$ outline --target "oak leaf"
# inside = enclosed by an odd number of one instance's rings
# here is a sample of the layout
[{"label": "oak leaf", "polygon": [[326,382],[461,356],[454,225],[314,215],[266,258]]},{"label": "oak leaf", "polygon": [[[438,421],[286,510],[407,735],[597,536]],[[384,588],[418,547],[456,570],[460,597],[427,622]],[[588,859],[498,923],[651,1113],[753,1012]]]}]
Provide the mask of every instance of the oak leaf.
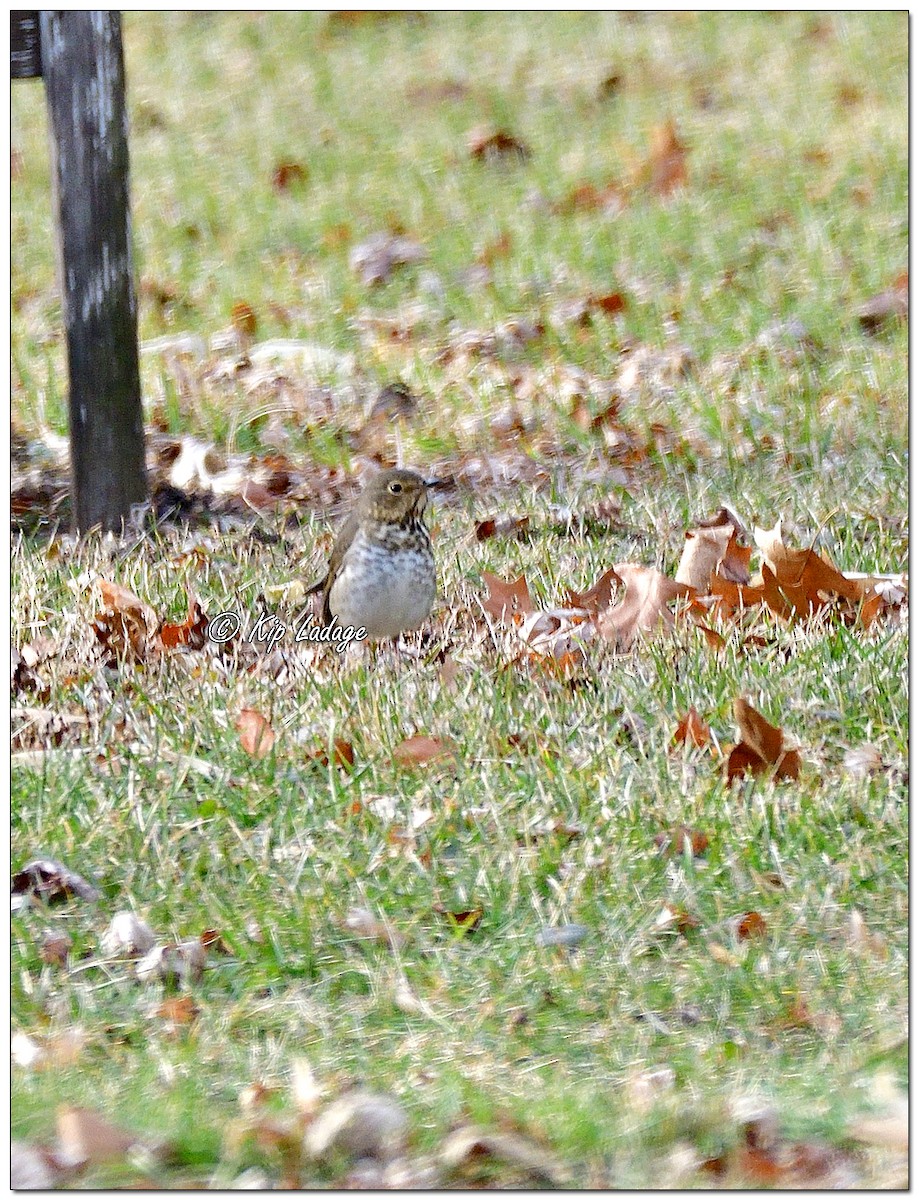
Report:
[{"label": "oak leaf", "polygon": [[186,589],[188,612],[186,620],[181,624],[161,624],[157,638],[164,648],[174,648],[178,646],[187,646],[192,649],[201,649],[206,642],[207,616],[192,590]]},{"label": "oak leaf", "polygon": [[727,762],[726,773],[729,782],[748,773],[757,774],[770,773],[774,779],[791,778],[797,780],[800,768],[800,753],[796,750],[783,750],[784,740],[782,730],[773,726],[743,698],[737,698],[734,702],[733,711],[740,733],[740,740],[730,751]]},{"label": "oak leaf", "polygon": [[763,578],[767,569],[772,572],[777,586],[793,607],[797,616],[807,617],[829,603],[834,594],[856,603],[861,598],[861,589],[812,549],[798,549],[785,546],[782,541],[781,519],[772,530],[754,529],[754,539],[763,556]]},{"label": "oak leaf", "polygon": [[703,721],[695,707],[691,706],[686,715],[680,720],[673,738],[673,744],[679,745],[689,742],[702,749],[711,744],[711,732],[709,726]]},{"label": "oak leaf", "polygon": [[610,568],[590,587],[581,593],[569,588],[567,592],[567,601],[571,608],[580,608],[596,615],[610,607],[615,587],[622,586],[622,581],[614,569]]},{"label": "oak leaf", "polygon": [[525,577],[521,575],[517,580],[509,583],[488,572],[483,572],[483,580],[488,588],[488,593],[482,604],[484,611],[507,624],[511,622],[519,624],[523,616],[535,611]]},{"label": "oak leaf", "polygon": [[652,633],[662,627],[672,629],[675,623],[674,615],[667,605],[674,600],[693,597],[696,593],[692,587],[669,578],[653,568],[631,563],[615,564],[614,570],[626,587],[625,595],[619,604],[603,613],[597,622],[600,633],[609,640],[624,648],[630,647],[640,633]]}]

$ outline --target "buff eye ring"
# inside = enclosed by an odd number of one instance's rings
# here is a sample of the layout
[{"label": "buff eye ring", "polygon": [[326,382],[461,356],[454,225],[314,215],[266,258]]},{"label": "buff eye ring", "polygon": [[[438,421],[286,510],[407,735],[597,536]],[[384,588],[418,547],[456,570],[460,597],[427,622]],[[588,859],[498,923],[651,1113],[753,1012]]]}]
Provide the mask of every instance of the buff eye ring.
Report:
[{"label": "buff eye ring", "polygon": [[398,494],[402,492],[402,484],[398,482],[394,481],[389,484],[389,488],[390,492],[394,494]]}]

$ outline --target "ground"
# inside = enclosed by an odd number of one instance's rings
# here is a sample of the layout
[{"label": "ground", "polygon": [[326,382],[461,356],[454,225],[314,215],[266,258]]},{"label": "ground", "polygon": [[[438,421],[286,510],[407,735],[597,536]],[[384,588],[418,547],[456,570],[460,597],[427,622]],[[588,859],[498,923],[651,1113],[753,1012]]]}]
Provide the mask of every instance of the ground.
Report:
[{"label": "ground", "polygon": [[[13,489],[12,640],[22,657],[13,679],[12,864],[51,855],[98,887],[100,898],[30,903],[12,916],[12,1023],[22,1040],[11,1093],[14,1138],[68,1149],[59,1106],[89,1107],[154,1147],[143,1156],[91,1154],[76,1183],[224,1186],[243,1172],[320,1187],[350,1178],[347,1157],[300,1153],[316,1103],[291,1086],[306,1059],[327,1104],[356,1084],[393,1095],[409,1117],[404,1169],[493,1186],[527,1182],[533,1170],[509,1152],[440,1162],[447,1131],[465,1121],[519,1134],[550,1164],[538,1178],[581,1187],[707,1186],[714,1183],[901,1186],[905,1160],[859,1134],[886,1115],[906,1084],[907,826],[907,627],[894,603],[870,622],[833,604],[797,621],[757,607],[737,625],[712,615],[721,648],[686,620],[627,642],[597,635],[581,654],[532,658],[518,623],[487,612],[484,573],[527,581],[535,608],[556,611],[618,563],[676,573],[687,533],[726,504],[745,526],[756,570],[763,556],[752,535],[783,520],[786,545],[817,550],[843,572],[896,576],[907,564],[907,330],[899,315],[907,260],[907,20],[905,14],[125,14],[143,382],[154,508],[126,538],[73,540],[66,532],[66,376],[54,263],[48,148],[40,84],[13,86]],[[428,627],[401,649],[321,654],[284,638],[273,655],[164,645],[153,636],[160,618],[182,628],[190,589],[210,618],[230,609],[253,621],[264,603],[289,623],[324,564],[334,528],[371,470],[397,460],[444,479],[431,508],[441,594]],[[802,754],[798,779],[724,781],[737,697],[746,697]],[[138,980],[135,961],[103,942],[112,917],[131,910],[164,942],[211,936],[202,978]],[[673,746],[674,730],[692,706],[710,728],[704,746]],[[129,588],[152,612],[100,592],[98,578]],[[437,740],[414,761],[398,747],[414,735]]]}]

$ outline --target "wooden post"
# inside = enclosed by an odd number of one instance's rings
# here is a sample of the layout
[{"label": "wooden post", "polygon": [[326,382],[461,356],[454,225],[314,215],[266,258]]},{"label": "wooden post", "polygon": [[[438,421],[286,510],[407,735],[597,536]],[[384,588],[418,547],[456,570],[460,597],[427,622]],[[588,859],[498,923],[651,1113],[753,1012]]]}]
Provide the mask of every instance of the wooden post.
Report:
[{"label": "wooden post", "polygon": [[52,172],[57,211],[59,273],[68,349],[71,462],[74,526],[80,533],[98,525],[107,530],[121,531],[133,505],[146,501],[147,493],[129,207],[127,117],[120,14],[109,11],[42,11],[40,15],[40,64],[45,81],[52,140]]}]

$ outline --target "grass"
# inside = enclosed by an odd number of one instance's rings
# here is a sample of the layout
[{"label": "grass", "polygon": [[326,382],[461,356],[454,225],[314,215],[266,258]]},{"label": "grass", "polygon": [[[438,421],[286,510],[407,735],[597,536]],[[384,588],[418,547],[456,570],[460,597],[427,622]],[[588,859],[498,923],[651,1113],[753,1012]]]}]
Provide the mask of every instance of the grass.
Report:
[{"label": "grass", "polygon": [[[414,1153],[433,1151],[454,1121],[512,1122],[553,1149],[573,1186],[683,1186],[673,1156],[718,1157],[743,1136],[730,1104],[756,1094],[775,1104],[783,1135],[842,1147],[880,1069],[905,1082],[907,910],[906,627],[770,626],[767,648],[715,656],[689,631],[621,655],[599,649],[575,680],[509,667],[514,638],[480,620],[481,571],[527,578],[538,602],[553,606],[621,560],[676,570],[685,530],[727,500],[749,526],[785,519],[789,542],[823,548],[843,570],[902,571],[906,558],[906,330],[862,335],[854,312],[906,265],[906,27],[900,14],[463,15],[339,25],[317,14],[125,15],[142,340],[186,330],[210,338],[242,300],[258,315],[258,338],[294,337],[356,357],[348,385],[298,376],[247,392],[246,379],[144,356],[144,398],[158,439],[190,434],[238,457],[276,453],[351,475],[366,462],[354,436],[379,385],[401,377],[421,398],[419,412],[379,452],[457,476],[433,517],[443,597],[420,660],[301,661],[279,677],[212,654],[167,654],[143,667],[101,665],[91,629],[90,571],[130,586],[162,615],[181,613],[187,581],[209,611],[252,611],[263,589],[321,569],[331,509],[318,489],[242,525],[231,517],[124,541],[55,537],[42,511],[13,538],[11,621],[14,645],[50,634],[59,653],[38,668],[45,692],[13,702],[87,717],[35,766],[13,765],[12,862],[49,852],[95,880],[103,899],[13,918],[13,1025],[39,1037],[79,1024],[88,1041],[76,1064],[13,1072],[13,1136],[48,1140],[57,1104],[86,1103],[173,1150],[145,1173],[162,1187],[227,1182],[249,1165],[279,1175],[272,1151],[228,1138],[241,1090],[254,1081],[287,1088],[293,1058],[304,1054],[331,1095],[355,1080],[396,1093],[409,1112]],[[66,432],[66,390],[52,251],[46,131],[38,86],[16,85],[12,121],[23,172],[13,183],[13,418],[29,444]],[[133,907],[165,938],[218,929],[229,950],[192,990],[201,1015],[178,1034],[154,1014],[163,992],[100,954],[99,939],[113,912]],[[801,781],[726,789],[714,758],[668,746],[679,717],[694,704],[727,748],[740,693],[804,747]],[[692,372],[624,394],[621,419],[642,451],[628,460],[577,421],[557,371],[583,368],[592,415],[634,347],[690,351]],[[620,213],[553,211],[578,184],[627,180],[654,127],[671,117],[688,148],[688,186],[666,200],[636,192]],[[430,258],[370,292],[348,267],[348,249],[372,232],[397,225],[425,245]],[[541,339],[494,356],[444,356],[463,330],[491,331],[511,318],[544,321]],[[496,168],[467,159],[465,134],[479,121],[506,127],[532,147],[528,162]],[[616,290],[628,298],[624,314],[579,325],[552,323],[557,301]],[[393,764],[392,749],[415,731],[453,740],[457,757],[413,771]],[[401,950],[354,939],[340,921],[353,906],[369,908],[407,937]],[[233,722],[243,706],[269,716],[278,742],[264,761],[245,755]],[[500,511],[530,516],[526,538],[474,541],[472,523]],[[709,837],[704,856],[661,855],[654,837],[684,824]],[[45,928],[65,928],[74,941],[68,970],[42,964],[38,948]],[[538,930],[567,921],[588,928],[577,954],[540,948]],[[889,769],[863,780],[844,769],[845,750],[873,742]],[[505,231],[511,243],[483,287],[462,274]],[[657,1066],[674,1072],[658,1104],[635,1101],[635,1076]],[[802,322],[808,342],[751,346],[776,320]],[[340,736],[355,745],[352,773],[310,757]],[[665,903],[689,911],[699,924],[684,937],[654,926]],[[484,910],[474,933],[457,934],[433,906]],[[307,182],[277,193],[270,176],[281,160],[303,163]],[[558,511],[592,512],[601,501],[618,505],[614,520],[580,529]],[[857,908],[884,948],[871,955],[845,934]],[[731,921],[750,910],[765,917],[765,938],[738,942]],[[374,332],[368,317],[414,326],[402,342]],[[135,1177],[122,1165],[83,1176],[92,1185]],[[447,646],[460,671],[448,686],[433,651]],[[339,1167],[305,1167],[304,1182],[333,1183]],[[493,422],[512,409],[526,432],[504,436]],[[333,416],[314,416],[320,385],[334,396]],[[433,102],[432,86],[462,82],[457,98]],[[597,87],[614,72],[624,83],[603,101]],[[424,1011],[398,1007],[404,980]],[[885,1179],[859,1158],[859,1180]]]}]

